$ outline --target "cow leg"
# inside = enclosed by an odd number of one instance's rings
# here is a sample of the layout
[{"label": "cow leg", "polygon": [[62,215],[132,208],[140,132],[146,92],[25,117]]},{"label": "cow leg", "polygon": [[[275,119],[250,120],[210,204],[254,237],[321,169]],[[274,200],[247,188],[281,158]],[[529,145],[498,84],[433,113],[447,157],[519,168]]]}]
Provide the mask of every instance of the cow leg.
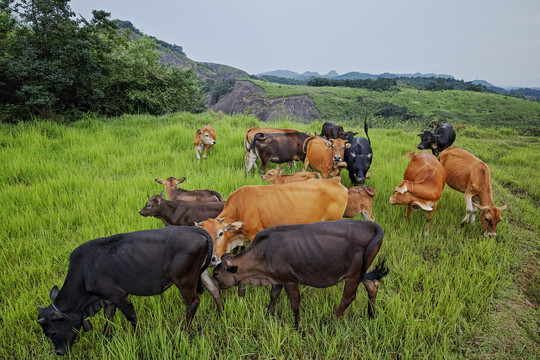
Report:
[{"label": "cow leg", "polygon": [[245,178],[253,166],[256,162],[257,158],[257,156],[253,151],[249,151],[249,156],[247,157],[247,161],[245,157]]},{"label": "cow leg", "polygon": [[361,279],[361,274],[355,277],[350,277],[346,278],[345,283],[343,295],[340,305],[335,313],[338,318],[342,315],[344,311],[354,300],[356,296],[357,289]]},{"label": "cow leg", "polygon": [[[287,164],[287,168],[289,171],[292,167],[293,161],[289,161]],[[296,168],[296,165],[295,166]]]},{"label": "cow leg", "polygon": [[195,146],[196,155],[197,157],[197,159],[200,163],[200,153],[201,149],[200,146]]},{"label": "cow leg", "polygon": [[103,333],[105,337],[111,337],[110,322],[112,322],[115,315],[116,310],[116,306],[113,304],[109,304],[111,305],[107,305],[104,309],[104,312],[108,320],[104,328]]},{"label": "cow leg", "polygon": [[269,161],[268,160],[264,160],[262,157],[261,160],[260,174],[263,175],[267,172],[266,171],[268,164]]},{"label": "cow leg", "polygon": [[425,236],[429,235],[429,227],[431,218],[433,215],[434,211],[436,207],[437,206],[433,206],[433,210],[428,212],[427,211],[426,218],[426,225],[424,233]]},{"label": "cow leg", "polygon": [[268,306],[268,313],[273,315],[275,311],[275,305],[283,287],[282,285],[273,285],[270,292],[270,302]]},{"label": "cow leg", "polygon": [[137,322],[137,318],[135,310],[133,305],[130,300],[126,295],[125,297],[121,298],[111,299],[111,300],[116,307],[120,310],[125,317],[133,326],[135,329]]},{"label": "cow leg", "polygon": [[364,278],[362,281],[367,291],[369,300],[368,301],[368,314],[369,318],[373,318],[376,301],[376,298],[378,290],[378,286],[379,282],[375,280],[368,280]]},{"label": "cow leg", "polygon": [[462,219],[462,224],[465,223],[469,222],[473,222],[474,220],[474,214],[473,216],[473,220],[471,221],[470,220],[470,216],[474,211],[474,207],[472,203],[472,195],[467,193],[465,194],[466,214],[463,220]]},{"label": "cow leg", "polygon": [[410,218],[412,211],[411,205],[409,204],[407,204],[406,207],[406,211],[405,218],[408,219]]},{"label": "cow leg", "polygon": [[182,296],[183,302],[186,308],[186,319],[185,330],[189,329],[192,320],[195,314],[200,303],[200,300],[196,292],[196,283],[193,283],[193,281],[188,281],[187,282],[185,278],[180,280],[174,280],[175,284],[181,292]]},{"label": "cow leg", "polygon": [[201,281],[203,285],[209,292],[214,299],[215,302],[217,306],[218,312],[221,314],[223,310],[223,305],[222,300],[220,295],[220,291],[217,285],[214,281],[214,280],[210,275],[207,269],[201,274]]},{"label": "cow leg", "polygon": [[302,171],[306,171],[307,168],[309,164],[309,159],[306,155],[305,161],[304,159],[304,164],[303,166]]},{"label": "cow leg", "polygon": [[290,302],[291,308],[292,309],[295,321],[295,327],[299,327],[301,323],[300,308],[300,301],[299,284],[288,284],[283,286],[284,287]]}]

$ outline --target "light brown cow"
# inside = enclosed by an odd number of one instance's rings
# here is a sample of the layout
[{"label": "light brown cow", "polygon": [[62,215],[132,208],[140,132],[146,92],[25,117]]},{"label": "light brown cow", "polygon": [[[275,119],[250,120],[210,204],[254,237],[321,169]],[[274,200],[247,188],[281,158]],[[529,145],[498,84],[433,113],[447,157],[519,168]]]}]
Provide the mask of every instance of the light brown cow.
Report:
[{"label": "light brown cow", "polygon": [[353,187],[348,189],[348,199],[347,206],[344,213],[343,217],[351,218],[355,216],[361,212],[365,220],[376,221],[372,214],[372,207],[373,199],[376,194],[375,189],[366,185],[362,186]]},{"label": "light brown cow", "polygon": [[304,172],[304,171],[286,175],[282,175],[283,169],[279,168],[269,170],[266,174],[261,176],[262,179],[270,182],[274,184],[282,184],[295,182],[304,181],[316,178],[321,178],[320,174],[316,172]]},{"label": "light brown cow", "polygon": [[331,221],[341,219],[346,207],[348,196],[347,190],[340,182],[340,177],[332,179],[313,179],[301,182],[270,186],[264,185],[248,185],[237,190],[230,195],[222,212],[215,219],[211,219],[195,224],[207,230],[214,240],[214,255],[212,259],[213,264],[217,264],[223,255],[237,246],[248,245],[259,231],[275,225],[300,224],[306,224],[321,221]]},{"label": "light brown cow", "polygon": [[163,181],[161,178],[156,178],[155,181],[165,186],[166,192],[168,196],[169,200],[198,201],[207,202],[216,202],[223,201],[223,197],[218,192],[211,190],[206,189],[202,190],[186,190],[178,187],[179,184],[185,182],[185,176],[177,179],[173,177],[170,177]]},{"label": "light brown cow", "polygon": [[394,204],[407,205],[406,218],[411,217],[411,210],[417,210],[422,209],[427,211],[427,218],[425,230],[425,235],[429,234],[429,223],[434,211],[435,210],[442,195],[446,179],[446,171],[435,156],[426,151],[422,151],[417,154],[411,151],[408,155],[411,159],[404,175],[404,179],[395,189],[394,193],[390,199],[390,204]]},{"label": "light brown cow", "polygon": [[484,236],[496,236],[496,228],[497,224],[501,219],[501,211],[506,209],[506,206],[496,207],[493,202],[491,174],[488,166],[478,158],[465,150],[452,146],[442,152],[440,160],[447,173],[446,183],[452,188],[465,194],[466,214],[461,223],[475,222],[475,213],[478,207],[481,211],[480,219],[484,230]]},{"label": "light brown cow", "polygon": [[[244,158],[245,166],[248,169],[249,161],[249,156],[251,144],[254,138],[257,133],[262,133],[266,134],[275,133],[295,133],[299,130],[291,129],[276,128],[256,127],[250,127],[246,132],[244,142],[244,146],[246,150],[246,154]],[[289,162],[287,167],[291,168],[292,162]],[[257,167],[256,163],[252,164]]]},{"label": "light brown cow", "polygon": [[207,152],[216,142],[216,132],[212,125],[207,125],[202,128],[198,129],[197,130],[194,136],[193,142],[195,149],[198,161],[200,161],[200,152],[204,150],[203,158],[206,159],[207,157]]},{"label": "light brown cow", "polygon": [[306,157],[304,161],[303,171],[306,171],[308,164],[314,170],[321,173],[323,179],[330,177],[338,176],[342,168],[346,167],[348,165],[343,161],[345,149],[351,146],[347,141],[348,140],[338,139],[326,140],[320,137],[314,136],[307,139],[304,144],[304,149],[306,149]]}]

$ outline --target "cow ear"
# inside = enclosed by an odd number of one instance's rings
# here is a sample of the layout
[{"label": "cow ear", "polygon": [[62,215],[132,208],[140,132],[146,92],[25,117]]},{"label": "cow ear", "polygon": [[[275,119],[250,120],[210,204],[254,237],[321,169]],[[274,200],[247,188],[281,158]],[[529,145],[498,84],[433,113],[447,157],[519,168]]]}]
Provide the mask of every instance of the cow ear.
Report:
[{"label": "cow ear", "polygon": [[399,194],[404,194],[408,190],[406,185],[404,183],[404,185],[396,187],[395,190],[395,191],[401,193]]},{"label": "cow ear", "polygon": [[222,218],[217,218],[216,220],[221,223],[225,220],[225,217],[220,217]]},{"label": "cow ear", "polygon": [[351,145],[352,144],[348,143],[345,145],[345,149],[346,147],[347,149],[351,147]]},{"label": "cow ear", "polygon": [[185,177],[180,177],[182,178],[177,179],[177,184],[183,183],[186,179]]},{"label": "cow ear", "polygon": [[197,134],[200,135],[202,134],[202,130],[201,129],[197,129]]},{"label": "cow ear", "polygon": [[327,147],[332,147],[332,142],[330,141],[326,141],[326,143],[325,143]]},{"label": "cow ear", "polygon": [[194,222],[194,225],[197,227],[202,227],[202,222]]},{"label": "cow ear", "polygon": [[417,205],[422,209],[428,211],[432,211],[433,209],[432,207],[424,203],[416,201],[412,202]]},{"label": "cow ear", "polygon": [[160,178],[156,178],[155,180],[156,182],[164,185],[165,183],[165,181]]},{"label": "cow ear", "polygon": [[50,294],[50,298],[54,303],[54,301],[56,298],[59,292],[59,290],[57,286],[56,285],[51,289]]},{"label": "cow ear", "polygon": [[235,222],[233,223],[228,225],[225,229],[225,231],[238,231],[243,225],[243,223],[241,222]]},{"label": "cow ear", "polygon": [[423,134],[418,134],[419,137],[422,137]]},{"label": "cow ear", "polygon": [[502,211],[506,209],[508,207],[505,205],[497,208],[501,211]]},{"label": "cow ear", "polygon": [[366,156],[370,159],[372,158],[372,153],[371,153]]},{"label": "cow ear", "polygon": [[227,266],[226,271],[232,273],[237,273],[238,269],[238,266],[230,266],[232,267],[228,267]]},{"label": "cow ear", "polygon": [[156,197],[158,203],[162,201],[160,200],[164,200],[164,195],[162,190],[159,195],[157,197],[157,199]]},{"label": "cow ear", "polygon": [[359,132],[353,132],[353,136],[355,136],[359,134]]}]

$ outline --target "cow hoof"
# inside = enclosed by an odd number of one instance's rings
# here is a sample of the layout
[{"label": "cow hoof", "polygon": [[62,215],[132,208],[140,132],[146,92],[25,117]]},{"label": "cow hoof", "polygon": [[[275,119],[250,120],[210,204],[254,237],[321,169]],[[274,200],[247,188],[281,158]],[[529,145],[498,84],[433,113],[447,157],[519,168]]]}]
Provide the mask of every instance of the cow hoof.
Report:
[{"label": "cow hoof", "polygon": [[245,285],[240,285],[238,289],[238,296],[240,297],[244,297],[245,295]]}]

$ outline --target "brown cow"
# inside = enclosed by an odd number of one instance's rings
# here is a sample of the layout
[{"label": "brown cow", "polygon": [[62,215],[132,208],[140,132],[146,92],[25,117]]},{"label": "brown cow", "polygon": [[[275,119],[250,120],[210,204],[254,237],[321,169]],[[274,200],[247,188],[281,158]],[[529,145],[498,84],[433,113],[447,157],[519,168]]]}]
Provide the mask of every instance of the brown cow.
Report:
[{"label": "brown cow", "polygon": [[426,151],[422,151],[417,154],[411,151],[408,155],[411,160],[405,172],[403,181],[395,188],[394,193],[390,199],[390,204],[394,204],[407,205],[406,218],[411,217],[411,210],[417,210],[422,209],[428,211],[425,232],[426,236],[429,232],[429,223],[434,211],[435,210],[442,195],[446,179],[446,171],[435,156]]},{"label": "brown cow", "polygon": [[323,179],[330,177],[338,176],[341,169],[347,166],[347,164],[343,162],[345,149],[351,146],[346,140],[338,139],[326,140],[320,137],[313,136],[307,139],[304,144],[304,149],[306,149],[306,156],[304,162],[303,171],[306,171],[308,164],[314,170],[321,173]]},{"label": "brown cow", "polygon": [[276,302],[283,287],[290,301],[296,327],[300,326],[301,321],[299,284],[320,288],[330,287],[345,279],[342,301],[334,314],[339,318],[355,298],[358,286],[362,281],[368,293],[368,316],[373,317],[379,281],[389,272],[383,259],[371,272],[367,272],[382,244],[384,232],[378,224],[372,222],[341,220],[299,225],[277,226],[259,232],[248,250],[236,256],[225,255],[222,262],[214,271],[214,277],[222,288],[248,284],[254,286],[272,285],[268,310],[270,314],[274,313]]},{"label": "brown cow", "polygon": [[260,230],[279,224],[305,224],[320,221],[329,221],[341,219],[346,207],[348,196],[347,190],[340,182],[340,177],[333,179],[313,179],[301,182],[270,186],[264,185],[248,185],[237,190],[230,195],[222,212],[214,219],[210,219],[197,224],[209,232],[214,240],[214,249],[213,264],[217,264],[225,252],[232,250],[236,246],[248,245]]},{"label": "brown cow", "polygon": [[184,182],[186,178],[182,177],[177,179],[173,177],[170,177],[163,181],[161,178],[156,178],[155,181],[165,186],[165,189],[168,196],[169,200],[198,201],[209,202],[216,202],[223,201],[223,197],[219,193],[215,191],[206,189],[202,190],[186,190],[178,187],[179,184]]},{"label": "brown cow", "polygon": [[343,217],[351,218],[355,216],[361,212],[365,220],[374,221],[375,220],[372,214],[372,207],[373,199],[376,194],[375,189],[366,185],[359,187],[361,186],[353,187],[348,189],[348,200],[346,209],[344,213]]},{"label": "brown cow", "polygon": [[497,224],[501,219],[501,211],[506,209],[506,206],[496,207],[493,202],[491,174],[488,166],[478,158],[465,150],[452,146],[442,152],[440,160],[447,173],[446,183],[452,188],[465,194],[466,214],[461,223],[475,222],[475,213],[478,207],[481,211],[480,219],[484,230],[484,236],[496,236],[496,228]]},{"label": "brown cow", "polygon": [[207,157],[207,152],[216,142],[216,132],[212,125],[207,125],[202,128],[198,129],[197,130],[194,136],[193,142],[195,149],[198,161],[200,162],[200,152],[204,150],[203,158],[206,159]]},{"label": "brown cow", "polygon": [[283,170],[278,167],[277,169],[273,169],[269,170],[266,174],[261,176],[262,179],[270,182],[274,184],[282,184],[295,182],[304,181],[316,178],[321,178],[320,174],[316,172],[300,172],[286,175],[282,175]]},{"label": "brown cow", "polygon": [[[257,133],[269,134],[274,133],[295,133],[299,130],[291,129],[274,128],[256,127],[250,127],[246,132],[244,142],[244,146],[246,150],[246,154],[244,158],[245,165],[247,169],[249,160],[249,156],[251,144],[254,138]],[[291,161],[287,163],[290,169],[293,162]],[[252,164],[257,167],[256,163]]]}]

